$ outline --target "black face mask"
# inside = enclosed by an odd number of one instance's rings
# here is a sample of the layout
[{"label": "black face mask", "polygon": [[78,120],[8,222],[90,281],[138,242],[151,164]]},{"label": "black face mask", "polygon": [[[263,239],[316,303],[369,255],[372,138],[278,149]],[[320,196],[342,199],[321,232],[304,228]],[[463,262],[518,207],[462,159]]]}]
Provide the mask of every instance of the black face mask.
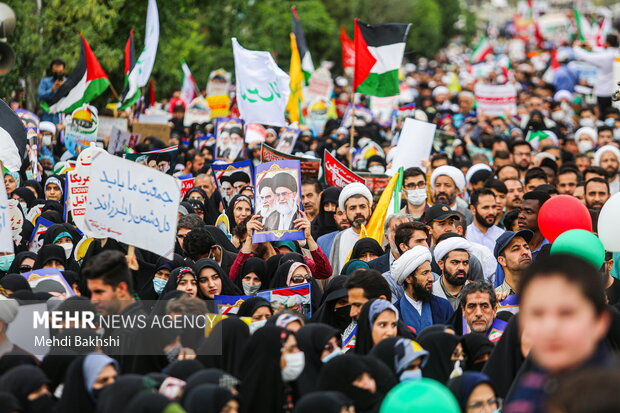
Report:
[{"label": "black face mask", "polygon": [[346,329],[351,322],[350,311],[351,305],[347,305],[339,308],[334,309],[333,320],[333,324],[332,326],[342,332]]},{"label": "black face mask", "polygon": [[54,402],[53,398],[51,394],[46,394],[34,400],[28,402],[26,411],[30,413],[45,413],[53,411],[54,406]]},{"label": "black face mask", "polygon": [[481,362],[477,362],[471,363],[471,364],[467,370],[470,371],[482,372],[482,370],[484,367],[486,363],[486,361],[479,361]]}]

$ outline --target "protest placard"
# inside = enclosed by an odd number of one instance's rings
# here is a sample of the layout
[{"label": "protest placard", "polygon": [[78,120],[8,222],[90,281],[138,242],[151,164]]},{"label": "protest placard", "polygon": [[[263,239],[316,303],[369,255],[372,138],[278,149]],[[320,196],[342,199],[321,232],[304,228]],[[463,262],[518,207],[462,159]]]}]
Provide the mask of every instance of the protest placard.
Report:
[{"label": "protest placard", "polygon": [[94,154],[98,152],[103,152],[102,148],[90,147],[83,150],[79,155],[76,162],[76,168],[72,171],[68,171],[66,176],[67,192],[66,201],[67,199],[67,209],[70,213],[76,226],[84,233],[91,236],[84,223],[86,200],[87,200],[89,183],[90,176],[89,175],[90,168]]},{"label": "protest placard", "polygon": [[71,117],[65,120],[64,143],[68,151],[74,156],[78,156],[78,147],[87,147],[92,142],[97,142],[98,120],[97,109],[93,106],[85,105],[72,112]]},{"label": "protest placard", "polygon": [[351,183],[356,182],[364,183],[364,179],[355,174],[333,156],[326,150],[324,153],[324,174],[327,185],[342,188]]},{"label": "protest placard", "polygon": [[229,203],[235,195],[239,193],[242,188],[249,185],[253,186],[252,162],[248,160],[227,164],[212,164],[211,168],[217,187],[219,191],[225,207],[227,207]]},{"label": "protest placard", "polygon": [[[20,245],[22,240],[22,236],[21,234],[25,218],[18,201],[14,199],[8,199],[7,202],[8,205],[9,223],[10,228],[13,242],[17,245]],[[2,236],[4,240],[6,235],[2,234]]]},{"label": "protest placard", "polygon": [[321,160],[317,158],[305,157],[300,157],[280,152],[269,146],[263,143],[261,146],[261,162],[269,162],[279,160],[299,160],[301,167],[301,174],[303,178],[318,178],[320,168],[321,164]]},{"label": "protest placard", "polygon": [[393,159],[391,167],[386,173],[391,176],[401,167],[407,168],[412,167],[422,167],[421,161],[429,158],[433,141],[435,134],[436,125],[431,123],[425,122],[410,118],[406,118],[398,143],[396,147],[391,149],[396,154]]},{"label": "protest placard", "polygon": [[228,95],[229,90],[231,83],[231,73],[226,71],[222,68],[215,70],[210,72],[206,88],[207,96],[217,96]]},{"label": "protest placard", "polygon": [[323,134],[325,125],[328,119],[328,112],[332,104],[331,100],[318,98],[309,103],[307,107],[307,114],[305,120],[306,125],[311,129],[315,136],[319,136]]},{"label": "protest placard", "polygon": [[[294,230],[294,221],[300,217],[301,187],[300,162],[296,160],[280,160],[261,164],[256,167],[255,180],[257,191],[255,191],[255,212],[262,216],[263,231],[255,231],[252,237],[253,243],[290,240],[305,240],[304,230]],[[271,195],[272,201],[264,195]]]},{"label": "protest placard", "polygon": [[357,175],[364,180],[364,184],[369,188],[374,197],[380,196],[388,184],[390,180],[390,176],[386,175],[378,175],[367,173],[361,172]]},{"label": "protest placard", "polygon": [[[35,292],[41,291],[50,293],[55,296],[59,296],[63,293],[65,297],[75,296],[75,293],[62,274],[58,269],[52,268],[45,269],[40,269],[20,274],[26,279],[33,290]],[[59,292],[60,288],[64,289],[64,293]]]},{"label": "protest placard", "polygon": [[245,146],[244,139],[243,122],[241,119],[233,118],[216,118],[216,129],[215,159],[230,162],[234,162],[245,158]]},{"label": "protest placard", "polygon": [[136,134],[113,127],[109,135],[110,138],[108,144],[108,152],[112,154],[116,154],[122,152],[124,152],[124,148],[127,147],[133,148],[137,143],[140,139],[140,135]]},{"label": "protest placard", "polygon": [[147,113],[140,114],[138,119],[139,123],[146,124],[153,124],[166,125],[170,122],[171,114],[164,110],[156,111],[152,109]]},{"label": "protest placard", "polygon": [[106,138],[111,136],[113,128],[117,129],[124,132],[128,131],[128,118],[118,118],[102,116],[99,119],[99,124],[97,132],[97,138],[102,141]]},{"label": "protest placard", "polygon": [[265,127],[259,124],[248,124],[245,131],[245,142],[249,145],[253,145],[261,143],[265,140],[267,133]]},{"label": "protest placard", "polygon": [[207,96],[206,100],[211,112],[211,116],[214,118],[219,117],[226,117],[230,116],[230,105],[231,101],[229,95],[218,95],[214,96]]},{"label": "protest placard", "polygon": [[212,115],[211,110],[204,96],[199,96],[194,98],[188,106],[185,112],[184,119],[184,126],[188,127],[195,123],[202,124],[210,121]]},{"label": "protest placard", "polygon": [[178,152],[178,145],[174,145],[163,149],[146,152],[128,154],[124,154],[125,159],[138,163],[171,175],[173,171],[171,167],[176,163]]},{"label": "protest placard", "polygon": [[362,105],[358,104],[355,105],[355,109],[353,112],[353,107],[350,103],[346,109],[342,121],[341,126],[347,128],[351,128],[351,122],[353,121],[354,126],[364,126],[372,122],[373,118],[373,114],[371,110]]},{"label": "protest placard", "polygon": [[34,226],[34,230],[29,241],[29,251],[33,252],[38,253],[43,244],[43,236],[49,227],[53,225],[54,223],[46,219],[39,216],[36,221]]},{"label": "protest placard", "polygon": [[14,253],[13,244],[13,240],[11,218],[8,201],[4,185],[2,185],[2,189],[0,189],[0,252],[7,252]]},{"label": "protest placard", "polygon": [[132,130],[134,134],[140,135],[140,142],[149,137],[154,137],[161,140],[167,144],[170,139],[170,133],[171,129],[170,125],[166,124],[144,123],[140,122],[132,124]]},{"label": "protest placard", "polygon": [[370,98],[370,109],[372,112],[377,123],[382,126],[387,127],[391,126],[392,120],[392,115],[395,108],[398,102],[398,96],[382,97],[374,97],[374,96]]},{"label": "protest placard", "polygon": [[291,154],[294,148],[301,131],[296,129],[286,128],[285,131],[280,134],[277,146],[276,145],[276,150],[287,154]]},{"label": "protest placard", "polygon": [[[298,312],[309,318],[311,317],[311,284],[307,283],[299,285],[258,292],[255,296],[263,297],[270,302],[272,309],[274,313],[284,310],[290,310]],[[240,305],[246,300],[254,295],[235,296],[215,295],[215,300],[218,306],[218,312],[223,315],[228,315],[237,314]]]},{"label": "protest placard", "polygon": [[516,106],[516,89],[514,85],[509,83],[502,85],[493,85],[481,83],[477,83],[474,88],[474,91],[477,104],[477,111],[487,116],[502,116],[509,112],[513,116],[517,113]]},{"label": "protest placard", "polygon": [[181,185],[181,198],[179,199],[183,199],[188,191],[194,187],[194,178],[192,177],[187,177],[189,178],[180,179]]},{"label": "protest placard", "polygon": [[94,155],[90,171],[90,182],[86,212],[86,228],[97,237],[109,237],[133,246],[144,249],[171,259],[174,250],[181,186],[179,180],[152,168],[111,155],[105,152],[100,152]]}]

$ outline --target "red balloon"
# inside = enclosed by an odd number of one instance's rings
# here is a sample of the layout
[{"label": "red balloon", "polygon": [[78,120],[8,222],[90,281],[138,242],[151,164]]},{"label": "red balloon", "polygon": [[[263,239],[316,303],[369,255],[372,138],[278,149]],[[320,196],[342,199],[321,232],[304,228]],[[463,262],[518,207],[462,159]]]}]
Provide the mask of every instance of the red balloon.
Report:
[{"label": "red balloon", "polygon": [[582,229],[592,232],[592,221],[588,209],[575,197],[568,195],[559,195],[550,199],[543,204],[539,211],[538,218],[538,225],[541,232],[546,239],[552,243],[558,236],[567,231],[575,229]]}]

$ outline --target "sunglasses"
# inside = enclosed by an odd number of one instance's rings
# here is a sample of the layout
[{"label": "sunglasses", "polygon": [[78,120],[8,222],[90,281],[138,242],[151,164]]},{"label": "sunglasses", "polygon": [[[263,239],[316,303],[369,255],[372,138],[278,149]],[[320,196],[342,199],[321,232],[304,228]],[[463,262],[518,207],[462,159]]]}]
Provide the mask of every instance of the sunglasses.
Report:
[{"label": "sunglasses", "polygon": [[23,273],[27,272],[32,271],[33,267],[31,266],[26,265],[22,265],[18,267],[18,269],[19,273]]},{"label": "sunglasses", "polygon": [[291,277],[291,282],[296,284],[308,282],[310,281],[310,277],[300,276],[295,276]]}]

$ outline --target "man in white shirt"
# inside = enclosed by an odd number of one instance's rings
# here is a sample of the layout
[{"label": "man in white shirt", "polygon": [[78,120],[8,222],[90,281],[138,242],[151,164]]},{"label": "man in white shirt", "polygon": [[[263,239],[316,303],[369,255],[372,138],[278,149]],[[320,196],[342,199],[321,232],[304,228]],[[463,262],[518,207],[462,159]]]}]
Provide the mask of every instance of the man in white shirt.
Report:
[{"label": "man in white shirt", "polygon": [[468,225],[466,239],[472,242],[478,243],[487,247],[491,250],[495,249],[496,240],[505,231],[494,225],[497,212],[495,195],[493,191],[487,188],[483,188],[474,192],[471,197],[471,201],[470,210],[474,216],[474,220],[472,224]]}]

